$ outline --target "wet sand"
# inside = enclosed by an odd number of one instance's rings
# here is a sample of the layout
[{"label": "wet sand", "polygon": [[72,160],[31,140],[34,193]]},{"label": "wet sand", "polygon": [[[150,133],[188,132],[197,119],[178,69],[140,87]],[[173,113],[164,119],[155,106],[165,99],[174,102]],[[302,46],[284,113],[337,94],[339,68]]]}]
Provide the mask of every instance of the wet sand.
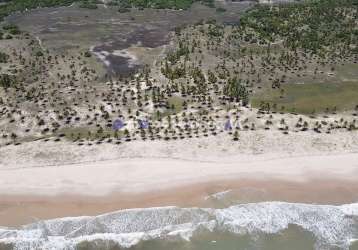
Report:
[{"label": "wet sand", "polygon": [[[67,194],[53,196],[19,195],[0,195],[0,226],[17,226],[34,222],[38,220],[62,217],[67,217],[87,215],[96,215],[128,208],[142,208],[147,207],[170,206],[191,207],[195,206],[206,207],[212,207],[215,202],[217,207],[218,201],[213,197],[207,197],[213,194],[227,190],[231,191],[228,193],[230,202],[238,203],[242,203],[266,201],[282,201],[303,203],[324,204],[344,204],[358,202],[358,183],[355,181],[346,181],[334,179],[328,179],[324,180],[320,179],[301,182],[294,182],[271,179],[272,180],[256,180],[243,179],[236,181],[230,181],[220,180],[199,184],[182,186],[159,191],[143,192],[134,194],[116,193],[100,196],[71,195]],[[222,198],[222,206],[227,206],[231,204]]]}]

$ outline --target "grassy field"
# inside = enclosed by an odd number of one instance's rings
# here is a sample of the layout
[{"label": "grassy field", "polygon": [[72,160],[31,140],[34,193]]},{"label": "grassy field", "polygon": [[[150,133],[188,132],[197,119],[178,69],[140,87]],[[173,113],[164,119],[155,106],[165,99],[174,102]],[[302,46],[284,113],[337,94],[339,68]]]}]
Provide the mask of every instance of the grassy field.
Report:
[{"label": "grassy field", "polygon": [[259,108],[262,104],[262,102],[269,103],[271,107],[277,106],[273,110],[288,112],[294,112],[306,114],[321,113],[326,112],[328,108],[329,112],[337,110],[337,111],[352,110],[358,105],[358,82],[345,82],[341,83],[316,83],[294,84],[290,84],[283,87],[283,91],[272,89],[267,89],[254,94],[251,101],[253,106]]}]

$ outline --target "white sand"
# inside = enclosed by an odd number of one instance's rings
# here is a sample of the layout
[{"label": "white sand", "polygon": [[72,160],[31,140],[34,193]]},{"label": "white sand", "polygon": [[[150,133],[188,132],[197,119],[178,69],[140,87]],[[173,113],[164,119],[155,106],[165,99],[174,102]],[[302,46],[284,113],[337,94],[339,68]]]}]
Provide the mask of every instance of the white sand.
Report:
[{"label": "white sand", "polygon": [[59,167],[42,167],[1,171],[0,188],[0,194],[27,194],[53,195],[61,193],[91,195],[103,195],[113,192],[141,192],[190,184],[195,184],[214,180],[251,179],[284,179],[294,181],[301,181],[313,179],[358,179],[358,153],[349,154],[318,156],[307,156],[287,158],[266,159],[262,156],[242,159],[238,156],[232,159],[232,163],[214,162],[199,162],[169,159],[124,159],[119,161],[115,160],[82,164],[66,165]]},{"label": "white sand", "polygon": [[0,150],[0,194],[14,194],[51,195],[62,194],[105,195],[112,192],[126,193],[137,192],[145,192],[191,184],[195,184],[218,180],[227,180],[254,179],[300,181],[316,179],[328,180],[332,179],[353,180],[358,178],[357,132],[329,135],[331,136],[299,133],[287,136],[276,133],[268,133],[248,132],[242,134],[241,141],[236,144],[224,136],[187,141],[163,142],[146,142],[138,141],[119,146],[109,144],[92,147],[80,147],[65,143],[47,143],[35,142],[17,146],[11,146]]}]

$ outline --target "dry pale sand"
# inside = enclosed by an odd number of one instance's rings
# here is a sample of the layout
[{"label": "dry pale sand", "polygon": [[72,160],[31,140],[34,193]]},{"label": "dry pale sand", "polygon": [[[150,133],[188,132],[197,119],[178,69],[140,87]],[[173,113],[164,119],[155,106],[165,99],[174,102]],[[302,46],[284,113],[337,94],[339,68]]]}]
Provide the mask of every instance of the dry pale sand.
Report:
[{"label": "dry pale sand", "polygon": [[219,159],[215,161],[194,161],[177,159],[147,158],[138,158],[102,161],[90,163],[81,163],[58,166],[46,166],[1,170],[0,189],[0,194],[20,194],[59,195],[64,194],[100,196],[115,192],[128,193],[140,193],[150,190],[154,191],[192,184],[198,184],[219,179],[231,180],[250,179],[264,180],[277,179],[295,181],[303,181],[320,178],[351,180],[356,180],[358,176],[358,153],[348,153],[346,154],[289,157],[281,158],[277,155],[240,156],[240,155]]}]

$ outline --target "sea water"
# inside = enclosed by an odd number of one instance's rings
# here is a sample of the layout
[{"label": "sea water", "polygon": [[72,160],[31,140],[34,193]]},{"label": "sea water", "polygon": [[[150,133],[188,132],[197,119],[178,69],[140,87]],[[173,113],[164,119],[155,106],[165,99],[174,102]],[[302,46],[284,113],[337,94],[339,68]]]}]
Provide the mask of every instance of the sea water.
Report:
[{"label": "sea water", "polygon": [[97,216],[93,216],[62,218],[42,221],[16,228],[0,228],[0,249],[113,249],[148,250],[270,250],[326,250],[341,249],[345,250],[358,249],[358,244],[353,240],[358,238],[358,204],[353,204],[337,206],[329,205],[318,205],[278,202],[263,202],[259,203],[238,204],[223,208],[190,208],[164,207],[123,210]]}]

